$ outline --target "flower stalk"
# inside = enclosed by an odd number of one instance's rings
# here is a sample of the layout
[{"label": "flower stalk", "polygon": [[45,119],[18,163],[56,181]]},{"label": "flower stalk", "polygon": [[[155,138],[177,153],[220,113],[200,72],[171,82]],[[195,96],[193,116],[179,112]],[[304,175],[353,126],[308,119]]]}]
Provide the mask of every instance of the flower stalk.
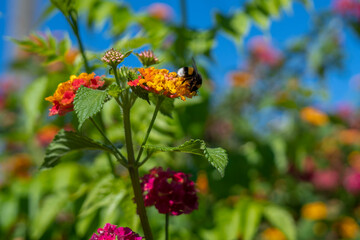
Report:
[{"label": "flower stalk", "polygon": [[123,119],[125,134],[125,138],[126,146],[128,157],[128,169],[131,180],[135,198],[135,202],[137,206],[137,211],[139,215],[146,240],[153,240],[152,232],[150,226],[147,215],[145,207],[140,184],[140,180],[138,170],[138,166],[136,166],[133,145],[131,129],[130,114],[130,110],[131,108],[129,100],[128,92],[123,98]]},{"label": "flower stalk", "polygon": [[[148,128],[143,141],[139,150],[139,152],[137,156],[136,163],[138,163],[139,162],[144,149],[144,147],[148,139],[150,133],[153,127],[155,120],[160,109],[161,105],[165,98],[163,97],[158,97],[157,100],[156,106],[151,120]],[[142,163],[143,165],[143,162]]]}]

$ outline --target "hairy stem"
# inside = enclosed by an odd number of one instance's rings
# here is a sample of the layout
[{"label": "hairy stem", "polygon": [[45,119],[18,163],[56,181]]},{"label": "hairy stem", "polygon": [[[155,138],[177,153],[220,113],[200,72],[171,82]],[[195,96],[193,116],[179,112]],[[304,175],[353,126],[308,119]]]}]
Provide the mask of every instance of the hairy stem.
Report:
[{"label": "hairy stem", "polygon": [[143,199],[138,170],[138,168],[135,163],[135,159],[133,146],[131,129],[130,114],[130,107],[131,109],[128,93],[123,99],[123,118],[125,133],[125,139],[128,156],[128,169],[131,180],[135,198],[135,200],[137,207],[137,211],[139,215],[142,226],[146,240],[153,240],[153,238],[145,207]]},{"label": "hairy stem", "polygon": [[148,128],[143,141],[139,150],[139,152],[137,156],[136,162],[138,163],[139,162],[144,149],[144,145],[145,145],[148,139],[150,133],[153,127],[155,120],[160,109],[162,103],[164,99],[163,97],[158,97],[158,98],[154,112]]}]

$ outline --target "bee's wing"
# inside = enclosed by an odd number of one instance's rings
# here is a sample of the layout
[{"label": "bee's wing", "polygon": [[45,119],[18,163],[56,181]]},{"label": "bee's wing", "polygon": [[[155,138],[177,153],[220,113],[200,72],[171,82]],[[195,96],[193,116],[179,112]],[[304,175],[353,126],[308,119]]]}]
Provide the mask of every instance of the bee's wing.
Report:
[{"label": "bee's wing", "polygon": [[192,57],[193,67],[195,70],[196,74],[198,74],[198,71],[196,63],[194,57]]}]

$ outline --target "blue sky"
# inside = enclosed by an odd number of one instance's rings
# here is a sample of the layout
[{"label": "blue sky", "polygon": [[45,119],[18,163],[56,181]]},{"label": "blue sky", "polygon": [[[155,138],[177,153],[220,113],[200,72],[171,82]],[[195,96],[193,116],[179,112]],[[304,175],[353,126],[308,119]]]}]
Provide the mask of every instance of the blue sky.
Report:
[{"label": "blue sky", "polygon": [[[351,31],[345,30],[346,61],[346,65],[344,73],[333,73],[329,79],[330,99],[325,105],[331,105],[343,102],[354,102],[358,93],[349,85],[349,79],[356,74],[360,72],[360,55],[357,53],[360,46],[360,39],[354,36]],[[296,3],[293,6],[292,13],[283,13],[279,19],[273,21],[269,32],[275,45],[281,48],[289,38],[297,36],[304,33],[310,29],[310,17],[311,13],[300,4]],[[225,13],[229,13],[239,7],[243,1],[235,0],[217,1],[219,0],[188,0],[188,26],[196,28],[205,29],[212,25],[213,19],[213,13],[217,10]],[[227,37],[222,35],[217,37],[217,47],[213,53],[219,64],[212,66],[212,74],[217,82],[223,81],[227,72],[235,69],[241,64],[242,54]],[[82,34],[86,48],[97,51],[101,51],[109,48],[111,43],[109,39],[105,39],[101,32],[93,33],[82,31]],[[0,4],[0,36],[14,36],[9,25],[12,12],[11,5],[15,5],[12,1],[18,2],[23,0],[4,0],[6,4]],[[133,1],[126,1],[136,11],[144,11],[152,2],[161,2],[169,4],[175,11],[174,21],[180,21],[180,0],[159,1],[139,0]],[[55,14],[48,20],[36,29],[47,30],[47,29],[71,32],[65,20],[61,14]],[[12,52],[11,44],[3,37],[0,40],[0,48],[1,56],[0,73],[5,74],[7,67],[7,62]],[[314,0],[314,12],[329,7],[331,2],[330,0]],[[34,0],[38,2],[33,16],[38,16],[43,8],[50,1],[46,0]],[[253,26],[245,40],[245,46],[248,39],[257,35],[262,35],[265,33]],[[72,36],[73,43],[77,42]]]}]

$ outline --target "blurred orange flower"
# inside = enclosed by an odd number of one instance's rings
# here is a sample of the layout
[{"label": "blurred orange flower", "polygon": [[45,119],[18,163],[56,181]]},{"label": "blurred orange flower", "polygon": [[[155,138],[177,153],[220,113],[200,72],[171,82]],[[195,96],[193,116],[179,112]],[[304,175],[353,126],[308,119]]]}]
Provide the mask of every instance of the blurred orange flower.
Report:
[{"label": "blurred orange flower", "polygon": [[349,217],[343,217],[336,225],[339,234],[342,238],[351,239],[355,239],[358,234],[359,230],[359,226],[358,224],[353,218]]},{"label": "blurred orange flower", "polygon": [[262,240],[286,240],[287,238],[285,236],[279,229],[275,228],[268,228],[262,232],[261,237]]},{"label": "blurred orange flower", "polygon": [[60,129],[58,126],[50,124],[41,128],[37,133],[36,136],[37,140],[40,144],[40,145],[44,147],[48,145],[53,139]]},{"label": "blurred orange flower", "polygon": [[324,113],[323,112],[312,107],[306,107],[301,110],[300,115],[301,119],[309,123],[317,126],[321,126],[325,125],[328,121],[328,116]]},{"label": "blurred orange flower", "polygon": [[72,64],[73,64],[79,53],[80,52],[76,49],[70,49],[66,52],[65,57],[65,61],[66,63],[71,65]]},{"label": "blurred orange flower", "polygon": [[32,165],[29,155],[25,154],[16,154],[8,159],[4,164],[4,172],[9,175],[12,176],[24,179],[26,179],[30,177],[30,169]]},{"label": "blurred orange flower", "polygon": [[352,151],[348,156],[348,161],[349,163],[352,167],[354,169],[358,172],[360,172],[360,152],[358,151]]},{"label": "blurred orange flower", "polygon": [[347,145],[359,144],[360,142],[360,131],[356,129],[345,129],[340,131],[338,137],[339,137],[339,141],[344,144]]},{"label": "blurred orange flower", "polygon": [[301,210],[301,214],[303,218],[311,220],[321,220],[326,218],[328,210],[326,205],[322,202],[312,202],[314,203],[310,203],[303,206]]},{"label": "blurred orange flower", "polygon": [[236,72],[232,72],[229,74],[229,78],[231,86],[237,87],[248,88],[252,86],[254,84],[255,80],[252,74],[245,72],[238,71]]},{"label": "blurred orange flower", "polygon": [[207,175],[205,171],[200,171],[198,174],[198,176],[196,182],[197,189],[198,189],[200,193],[205,194],[207,194],[209,191],[208,180]]}]

